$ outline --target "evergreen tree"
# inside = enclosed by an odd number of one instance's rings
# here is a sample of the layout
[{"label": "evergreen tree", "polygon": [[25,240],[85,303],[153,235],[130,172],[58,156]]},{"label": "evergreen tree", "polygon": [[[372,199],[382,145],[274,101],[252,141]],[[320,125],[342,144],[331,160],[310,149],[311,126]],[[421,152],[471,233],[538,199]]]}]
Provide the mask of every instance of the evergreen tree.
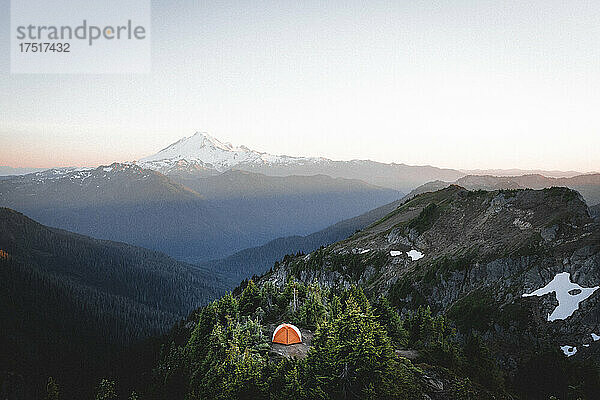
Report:
[{"label": "evergreen tree", "polygon": [[154,374],[159,383],[156,392],[162,397],[170,396],[174,398],[183,398],[187,390],[187,381],[188,367],[191,359],[186,357],[185,350],[174,343],[163,347],[158,365],[154,371]]},{"label": "evergreen tree", "polygon": [[321,325],[316,333],[306,366],[306,389],[310,398],[350,399],[355,398],[396,398],[400,396],[411,397],[410,372],[397,359],[385,330],[376,320],[371,311],[367,301],[362,309],[351,293],[347,301],[345,310],[339,319]]},{"label": "evergreen tree", "polygon": [[47,388],[47,394],[46,399],[49,400],[59,400],[59,390],[58,386],[52,377],[48,377]]},{"label": "evergreen tree", "polygon": [[349,288],[349,289],[342,292],[341,299],[341,303],[345,306],[349,300],[357,305],[364,312],[371,312],[371,306],[368,300],[361,287],[354,285]]},{"label": "evergreen tree", "polygon": [[[216,302],[217,313],[220,317],[220,321],[223,323],[226,317],[228,316],[234,319],[237,319],[240,309],[239,302],[230,292]],[[250,291],[254,291],[251,288]],[[251,284],[255,287],[253,283]]]},{"label": "evergreen tree", "polygon": [[95,399],[98,400],[117,400],[116,388],[116,384],[114,381],[106,379],[102,379],[98,387],[97,392]]},{"label": "evergreen tree", "polygon": [[324,319],[326,315],[326,311],[318,284],[314,284],[309,287],[307,298],[299,309],[299,320],[301,324],[309,328],[316,328]]},{"label": "evergreen tree", "polygon": [[435,317],[432,315],[430,307],[420,307],[404,321],[404,326],[408,333],[408,345],[412,348],[420,349],[430,360],[440,364],[448,368],[461,368],[464,364],[464,359],[458,344],[454,342],[455,337],[455,333],[444,317],[440,315]]},{"label": "evergreen tree", "polygon": [[336,319],[340,317],[342,312],[342,304],[340,299],[338,295],[337,294],[333,294],[330,304],[329,309],[329,319],[332,320]]},{"label": "evergreen tree", "polygon": [[377,316],[377,320],[382,326],[386,327],[390,338],[396,343],[402,346],[406,346],[408,342],[408,332],[404,329],[402,320],[399,314],[391,306],[387,297],[381,296],[375,306],[374,312]]},{"label": "evergreen tree", "polygon": [[260,306],[261,302],[261,298],[260,293],[253,280],[250,280],[245,288],[242,293],[239,300],[239,309],[242,315],[249,315],[254,313],[256,309]]},{"label": "evergreen tree", "polygon": [[224,326],[217,322],[209,337],[204,340],[202,345],[206,350],[201,362],[196,363],[191,375],[189,399],[202,399],[209,398],[222,399],[237,398],[260,399],[266,396],[267,382],[263,375],[263,370],[266,365],[266,353],[269,349],[269,345],[258,320],[246,319],[242,322],[227,318],[227,322]]}]

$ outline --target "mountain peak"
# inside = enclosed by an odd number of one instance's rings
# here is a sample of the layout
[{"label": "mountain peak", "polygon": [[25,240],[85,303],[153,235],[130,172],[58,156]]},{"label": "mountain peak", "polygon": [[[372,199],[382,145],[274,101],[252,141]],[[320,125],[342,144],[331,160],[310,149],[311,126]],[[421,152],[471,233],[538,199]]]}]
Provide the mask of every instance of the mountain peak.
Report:
[{"label": "mountain peak", "polygon": [[183,138],[153,155],[140,159],[139,163],[146,168],[162,170],[169,170],[182,161],[195,164],[222,172],[240,163],[257,160],[264,154],[251,150],[244,146],[240,147],[235,147],[230,143],[223,142],[206,132],[200,131],[191,136]]},{"label": "mountain peak", "polygon": [[197,145],[200,147],[208,147],[217,148],[226,151],[230,151],[234,149],[231,143],[224,143],[215,137],[211,135],[206,132],[202,132],[198,131],[192,136],[188,138],[182,139],[187,141],[190,145]]},{"label": "mountain peak", "polygon": [[253,150],[243,145],[235,146],[227,142],[223,142],[206,132],[198,131],[192,136],[183,138],[153,155],[140,159],[139,164],[145,168],[167,172],[177,168],[178,163],[185,162],[204,168],[216,170],[222,172],[241,165],[288,164],[295,161],[302,162],[309,160],[318,160],[313,158],[278,156]]}]

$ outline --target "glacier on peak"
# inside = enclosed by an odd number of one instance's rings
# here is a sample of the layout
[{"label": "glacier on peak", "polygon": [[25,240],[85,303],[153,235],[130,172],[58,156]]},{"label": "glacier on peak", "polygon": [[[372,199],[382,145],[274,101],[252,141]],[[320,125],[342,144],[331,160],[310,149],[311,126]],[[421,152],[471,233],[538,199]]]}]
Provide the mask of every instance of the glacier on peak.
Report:
[{"label": "glacier on peak", "polygon": [[205,132],[197,132],[192,136],[183,138],[163,149],[157,153],[140,159],[137,163],[144,168],[156,170],[167,171],[177,166],[179,162],[186,161],[208,169],[212,169],[222,172],[242,164],[260,165],[265,164],[275,164],[279,165],[310,162],[316,162],[324,160],[320,158],[296,157],[281,155],[274,155],[250,149],[243,145],[235,146],[228,142],[223,142]]}]

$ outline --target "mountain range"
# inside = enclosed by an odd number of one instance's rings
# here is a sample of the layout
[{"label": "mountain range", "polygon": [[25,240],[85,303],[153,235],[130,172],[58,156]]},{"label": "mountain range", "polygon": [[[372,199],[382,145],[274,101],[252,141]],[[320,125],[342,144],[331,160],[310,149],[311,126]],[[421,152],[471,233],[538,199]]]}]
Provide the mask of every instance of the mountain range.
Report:
[{"label": "mountain range", "polygon": [[9,166],[0,166],[0,176],[22,175],[36,172],[40,172],[45,170],[49,168],[17,168]]},{"label": "mountain range", "polygon": [[325,175],[336,178],[358,179],[371,184],[397,190],[405,193],[422,184],[435,179],[454,181],[465,174],[457,170],[437,168],[430,166],[411,166],[403,164],[388,164],[366,160],[336,161],[319,157],[307,157],[279,156],[253,150],[243,146],[236,147],[228,143],[224,143],[205,133],[199,132],[194,135],[182,139],[153,155],[141,159],[137,162],[142,167],[159,171],[169,176],[183,172],[197,174],[210,174],[235,169],[275,176],[306,175]]},{"label": "mountain range", "polygon": [[[236,279],[265,271],[280,257],[291,252],[306,252],[342,239],[391,208],[389,204],[404,197],[403,193],[411,191],[408,197],[456,184],[466,188],[487,190],[565,186],[578,190],[590,205],[600,204],[600,174],[570,176],[571,172],[547,171],[565,177],[555,178],[538,175],[511,176],[465,175],[462,171],[357,160],[341,161],[312,157],[276,156],[223,142],[205,133],[197,133],[135,163],[117,163],[96,168],[61,168],[0,179],[0,205],[16,209],[45,224],[103,239],[122,241],[164,252],[181,260],[230,271]],[[363,215],[381,205],[382,209]],[[504,170],[496,173],[510,173],[516,171]]]},{"label": "mountain range", "polygon": [[[275,261],[287,254],[297,252],[309,252],[343,239],[383,217],[405,201],[417,195],[446,188],[454,184],[473,190],[486,190],[535,188],[539,189],[560,186],[569,187],[580,192],[590,205],[599,200],[600,190],[600,175],[596,174],[580,175],[570,178],[549,178],[537,175],[530,175],[511,177],[479,176],[466,176],[453,183],[438,181],[430,182],[415,189],[403,198],[372,210],[359,216],[344,220],[322,230],[306,236],[292,236],[279,238],[257,247],[245,249],[224,259],[203,263],[208,269],[235,271],[237,278],[244,278],[263,273],[269,269]],[[600,215],[600,203],[590,207],[590,212],[592,216]]]},{"label": "mountain range", "polygon": [[173,177],[132,164],[115,163],[109,166],[80,169],[55,169],[37,173],[0,179],[0,205],[15,209],[44,224],[103,239],[121,241],[161,251],[179,259],[193,262],[226,256],[248,247],[259,245],[278,237],[296,234],[308,234],[404,196],[395,190],[377,187],[357,180],[336,179],[325,176],[311,176],[271,177],[249,172],[231,170],[208,176],[190,175]]},{"label": "mountain range", "polygon": [[[297,323],[309,339],[316,328],[317,348],[324,338],[317,328],[322,323],[338,324],[340,318],[364,318],[381,324],[378,343],[400,363],[414,393],[442,399],[438,393],[460,393],[461,384],[481,398],[544,398],[590,392],[572,385],[579,379],[595,388],[593,378],[582,378],[580,363],[600,361],[597,299],[600,233],[597,217],[600,194],[599,174],[553,177],[538,175],[508,176],[466,175],[461,171],[361,161],[334,161],[321,158],[274,156],[224,143],[204,134],[195,134],[135,163],[116,163],[95,168],[63,168],[0,178],[0,204],[18,210],[0,209],[0,263],[3,325],[0,382],[6,388],[3,371],[28,371],[38,398],[49,373],[70,387],[69,397],[89,397],[93,381],[84,382],[83,393],[72,388],[78,381],[111,374],[136,387],[136,380],[151,385],[163,399],[173,389],[198,388],[188,396],[201,399],[208,387],[186,372],[219,374],[211,365],[229,360],[219,352],[208,356],[209,343],[238,343],[239,348],[227,350],[258,376],[275,373],[254,389],[285,379],[265,366],[283,355],[273,355],[265,339],[274,324],[287,320]],[[174,328],[162,339],[154,339],[133,357],[121,352],[124,346],[165,332],[170,325]],[[429,342],[412,338],[414,323],[419,333],[431,322],[440,338]],[[215,304],[189,312],[244,280],[240,286]],[[463,362],[474,358],[488,367],[491,374],[474,372]],[[308,354],[307,364],[284,364],[298,371],[322,360]],[[472,340],[486,342],[474,355]],[[352,313],[352,301],[359,302],[360,313]],[[304,380],[311,374],[306,371],[292,379]],[[143,372],[131,367],[131,362],[138,362]],[[386,344],[385,334],[390,334],[392,348]],[[82,362],[90,367],[87,373],[79,367]],[[553,376],[550,365],[561,372]]]},{"label": "mountain range", "polygon": [[392,163],[388,164],[367,160],[338,161],[320,157],[299,157],[284,155],[274,155],[250,149],[245,146],[235,146],[230,143],[225,143],[204,132],[198,132],[189,137],[185,137],[154,154],[140,159],[137,163],[145,168],[156,170],[168,175],[186,174],[209,175],[233,169],[255,172],[270,176],[313,175],[323,174],[328,176],[352,179],[359,179],[372,184],[397,190],[407,193],[418,186],[430,181],[439,180],[451,182],[468,175],[491,175],[499,177],[511,177],[523,175],[540,175],[553,178],[570,178],[584,174],[574,171],[506,169],[462,170]]},{"label": "mountain range", "polygon": [[304,236],[297,235],[278,238],[259,246],[245,249],[222,259],[208,261],[200,264],[210,270],[225,272],[235,282],[248,278],[254,275],[262,275],[271,268],[276,261],[280,260],[286,255],[292,253],[309,253],[322,246],[326,246],[341,240],[347,237],[382,218],[402,204],[404,200],[400,199],[377,208],[355,217],[343,220],[317,232]]}]

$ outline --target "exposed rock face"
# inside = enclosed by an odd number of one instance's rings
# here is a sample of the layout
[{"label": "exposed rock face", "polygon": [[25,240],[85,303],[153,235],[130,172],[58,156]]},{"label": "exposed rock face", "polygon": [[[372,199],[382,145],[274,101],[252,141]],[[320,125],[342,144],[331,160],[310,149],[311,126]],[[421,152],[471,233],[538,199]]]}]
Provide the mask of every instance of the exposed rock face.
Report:
[{"label": "exposed rock face", "polygon": [[[317,281],[326,286],[346,287],[359,283],[371,297],[388,293],[393,304],[405,313],[421,305],[429,305],[435,312],[444,313],[455,322],[460,336],[477,332],[496,350],[502,365],[510,371],[518,360],[544,346],[577,346],[575,358],[600,357],[600,341],[594,343],[591,333],[600,335],[600,289],[574,305],[565,318],[549,321],[549,316],[559,305],[559,299],[569,302],[586,290],[600,285],[600,224],[591,217],[584,201],[577,192],[564,188],[555,188],[540,190],[468,191],[455,185],[439,191],[418,195],[369,227],[345,240],[305,256],[290,259],[264,278],[282,285],[290,275],[305,282]],[[560,297],[554,290],[540,296],[522,297],[548,285],[559,273],[568,273],[572,286]],[[422,258],[414,261],[407,253],[412,250],[422,253]]]}]

